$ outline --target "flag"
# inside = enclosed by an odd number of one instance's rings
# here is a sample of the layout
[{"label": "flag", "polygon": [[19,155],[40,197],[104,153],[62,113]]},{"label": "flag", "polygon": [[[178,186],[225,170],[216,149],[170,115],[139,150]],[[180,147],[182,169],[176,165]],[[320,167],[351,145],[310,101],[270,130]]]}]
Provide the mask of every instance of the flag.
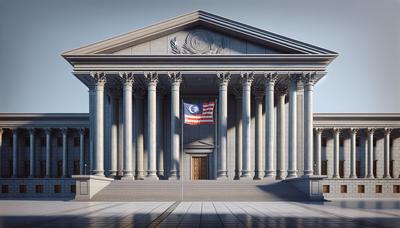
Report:
[{"label": "flag", "polygon": [[214,118],[213,111],[214,113],[215,102],[205,102],[193,104],[184,102],[184,123],[190,125],[214,124]]}]

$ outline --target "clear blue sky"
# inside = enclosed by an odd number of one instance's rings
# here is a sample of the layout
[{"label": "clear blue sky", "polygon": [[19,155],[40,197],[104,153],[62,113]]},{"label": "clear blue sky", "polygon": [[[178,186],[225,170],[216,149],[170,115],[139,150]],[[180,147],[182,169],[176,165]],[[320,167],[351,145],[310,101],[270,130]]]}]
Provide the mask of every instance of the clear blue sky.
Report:
[{"label": "clear blue sky", "polygon": [[78,0],[73,1],[47,0],[24,1],[16,0],[0,0],[0,112],[88,112],[88,89],[71,74],[72,68],[60,55],[62,52],[146,26],[164,20],[199,9],[308,43],[338,52],[340,56],[328,67],[328,74],[315,88],[314,112],[400,112],[400,0],[344,0],[328,1],[314,0],[292,1],[219,1],[215,0],[187,1],[128,1]]}]

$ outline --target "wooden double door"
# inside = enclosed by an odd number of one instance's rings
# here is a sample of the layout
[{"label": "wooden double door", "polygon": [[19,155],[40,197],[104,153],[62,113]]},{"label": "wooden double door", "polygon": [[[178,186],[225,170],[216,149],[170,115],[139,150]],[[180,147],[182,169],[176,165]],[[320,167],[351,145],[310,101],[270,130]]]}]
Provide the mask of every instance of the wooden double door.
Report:
[{"label": "wooden double door", "polygon": [[192,173],[191,178],[193,180],[204,180],[208,179],[208,156],[192,156],[191,175]]}]

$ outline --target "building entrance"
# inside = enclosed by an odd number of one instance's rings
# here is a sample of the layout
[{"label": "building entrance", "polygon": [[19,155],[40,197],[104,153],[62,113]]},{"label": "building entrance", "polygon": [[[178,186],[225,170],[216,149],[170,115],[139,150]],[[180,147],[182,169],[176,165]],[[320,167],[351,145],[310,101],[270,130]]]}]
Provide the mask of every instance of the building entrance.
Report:
[{"label": "building entrance", "polygon": [[192,180],[203,180],[208,179],[208,156],[194,156],[192,157],[191,174],[192,174],[191,177]]}]

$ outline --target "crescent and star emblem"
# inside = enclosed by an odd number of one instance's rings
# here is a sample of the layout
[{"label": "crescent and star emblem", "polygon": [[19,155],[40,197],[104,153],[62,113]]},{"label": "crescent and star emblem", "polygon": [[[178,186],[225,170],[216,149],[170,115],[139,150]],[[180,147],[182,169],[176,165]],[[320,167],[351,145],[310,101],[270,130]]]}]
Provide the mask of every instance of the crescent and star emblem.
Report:
[{"label": "crescent and star emblem", "polygon": [[191,113],[195,113],[199,111],[199,110],[198,106],[194,105],[190,105],[189,108],[188,108]]}]

